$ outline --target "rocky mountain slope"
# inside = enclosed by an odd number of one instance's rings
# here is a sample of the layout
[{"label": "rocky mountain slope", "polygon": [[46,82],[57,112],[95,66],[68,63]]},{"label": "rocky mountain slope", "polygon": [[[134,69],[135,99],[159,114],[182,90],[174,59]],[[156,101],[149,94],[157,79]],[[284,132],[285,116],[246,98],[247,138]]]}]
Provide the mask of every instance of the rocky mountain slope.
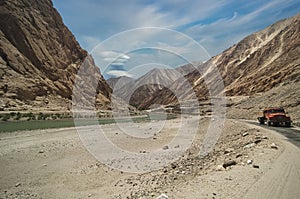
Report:
[{"label": "rocky mountain slope", "polygon": [[[211,69],[213,65],[217,67],[224,82],[224,91],[227,96],[237,96],[242,95],[247,96],[255,95],[264,92],[281,85],[300,81],[300,61],[299,57],[300,51],[300,15],[298,14],[292,18],[280,21],[261,31],[252,34],[219,55],[216,56],[204,64],[197,70],[185,76],[192,86],[196,94],[200,99],[209,97],[207,83],[212,83],[217,82],[215,71]],[[146,102],[141,103],[140,107],[145,108],[149,107],[153,104],[176,104],[176,97],[168,89],[163,89],[153,94]],[[172,84],[173,89],[180,91],[184,90],[184,86],[180,80]],[[185,95],[184,98],[188,100],[191,95]]]},{"label": "rocky mountain slope", "polygon": [[118,84],[119,84],[118,86],[120,87],[125,86],[125,85],[133,82],[134,81],[136,80],[134,79],[126,76],[122,76],[120,77],[116,77],[110,78],[106,80],[111,89],[114,89],[115,85]]},{"label": "rocky mountain slope", "polygon": [[[136,80],[128,81],[128,78],[122,78],[118,79],[118,81],[114,83],[113,87],[113,94],[129,103],[131,105],[138,106],[142,102],[151,97],[153,93],[164,88],[164,84],[166,86],[178,79],[180,74],[176,70],[170,69],[153,69],[147,73]],[[115,80],[108,80],[109,83]]]},{"label": "rocky mountain slope", "polygon": [[188,64],[178,68],[174,69],[160,69],[156,68],[150,71],[136,80],[128,77],[111,78],[107,80],[108,83],[113,90],[113,94],[128,102],[131,105],[137,107],[152,97],[153,94],[159,91],[164,89],[168,90],[168,88],[171,84],[177,80],[183,78],[187,74],[195,70],[195,66],[200,63],[195,63],[191,64]]},{"label": "rocky mountain slope", "polygon": [[[64,24],[59,14],[53,6],[51,0],[0,0],[0,97],[1,95],[0,105],[2,110],[16,110],[43,109],[60,110],[70,108],[70,103],[72,96],[72,89],[76,74],[80,66],[87,56],[87,52],[81,48],[72,34]],[[98,85],[96,93],[97,97],[97,108],[108,109],[110,94],[111,90],[100,73],[99,69],[95,65],[92,58],[88,57],[88,70],[93,71]]]}]

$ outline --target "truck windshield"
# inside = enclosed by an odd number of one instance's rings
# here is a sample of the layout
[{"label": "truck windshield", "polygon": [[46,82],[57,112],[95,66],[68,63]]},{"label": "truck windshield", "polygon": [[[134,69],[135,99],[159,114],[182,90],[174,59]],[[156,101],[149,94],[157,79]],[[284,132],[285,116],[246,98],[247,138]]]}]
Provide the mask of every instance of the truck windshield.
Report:
[{"label": "truck windshield", "polygon": [[272,110],[268,110],[269,113],[285,113],[283,109],[274,109]]}]

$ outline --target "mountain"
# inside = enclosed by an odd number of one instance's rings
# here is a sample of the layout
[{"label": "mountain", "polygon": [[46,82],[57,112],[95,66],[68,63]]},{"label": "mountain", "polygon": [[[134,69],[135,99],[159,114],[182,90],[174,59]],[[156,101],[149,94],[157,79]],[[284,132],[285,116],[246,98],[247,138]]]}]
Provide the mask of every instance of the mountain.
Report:
[{"label": "mountain", "polygon": [[95,78],[98,83],[96,94],[97,108],[107,109],[109,105],[111,90],[100,73],[100,70],[95,65],[92,57],[89,57],[87,52],[81,48],[73,35],[64,24],[60,15],[53,6],[51,0],[0,0],[0,79],[0,94],[1,98],[0,105],[2,110],[54,109],[57,110],[69,109],[71,104],[73,84],[75,80],[76,74],[80,66],[87,57],[87,70],[95,72]]},{"label": "mountain", "polygon": [[194,64],[189,64],[179,67],[175,69],[161,69],[155,68],[151,70],[147,73],[136,80],[128,77],[111,78],[107,80],[108,83],[113,90],[113,94],[126,101],[131,105],[137,107],[149,99],[152,95],[158,91],[164,89],[162,88],[167,87],[174,82],[185,75],[195,70],[195,65],[199,65],[199,63],[192,63]]},{"label": "mountain", "polygon": [[122,76],[120,77],[116,77],[107,79],[106,81],[112,90],[113,88],[114,90],[115,85],[118,84],[120,84],[117,86],[121,87],[119,86],[125,86],[125,85],[130,83],[136,80],[133,80],[135,79],[126,76]]},{"label": "mountain", "polygon": [[[193,66],[189,65],[176,69],[158,69],[156,68],[151,70],[147,73],[136,80],[125,78],[109,80],[108,81],[114,88],[113,94],[117,96],[127,102],[131,105],[138,107],[142,103],[148,99],[156,92],[166,87],[181,77],[183,75],[180,73],[185,73],[189,72],[193,70]],[[118,80],[116,85],[116,80]]]},{"label": "mountain", "polygon": [[[218,81],[215,69],[218,69],[224,83],[224,89],[216,91],[221,92],[225,92],[227,96],[240,96],[238,95],[250,96],[265,92],[284,84],[299,82],[300,78],[300,61],[299,57],[300,51],[300,14],[291,18],[280,21],[261,31],[252,34],[233,46],[226,50],[222,53],[214,57],[194,71],[184,77],[190,84],[199,99],[207,99],[209,96],[209,91],[207,85],[215,86]],[[168,89],[162,89],[152,94],[148,100],[141,103],[140,108],[147,108],[154,104],[176,104],[177,100],[174,94]],[[182,98],[189,100],[192,96],[184,93],[185,85],[179,79],[170,86],[171,90],[174,90],[181,94]]]}]

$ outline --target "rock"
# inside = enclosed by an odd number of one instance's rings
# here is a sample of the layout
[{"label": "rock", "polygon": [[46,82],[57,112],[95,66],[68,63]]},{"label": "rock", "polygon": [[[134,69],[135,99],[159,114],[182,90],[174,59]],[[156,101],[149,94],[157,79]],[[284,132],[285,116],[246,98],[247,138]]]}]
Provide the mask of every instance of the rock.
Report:
[{"label": "rock", "polygon": [[180,148],[180,145],[177,145],[173,148]]},{"label": "rock", "polygon": [[44,153],[45,151],[44,150],[40,150],[39,153]]},{"label": "rock", "polygon": [[251,165],[253,161],[249,159],[248,161],[247,159],[247,164],[249,165],[250,163]]},{"label": "rock", "polygon": [[273,149],[278,149],[278,146],[274,143],[272,143],[270,147]]},{"label": "rock", "polygon": [[243,155],[241,154],[237,154],[236,157],[237,158],[241,157]]},{"label": "rock", "polygon": [[237,163],[237,162],[233,160],[228,160],[230,161],[226,161],[223,165],[224,168],[226,168],[230,166],[238,164]]},{"label": "rock", "polygon": [[247,132],[245,133],[243,133],[242,136],[244,137],[249,135]]},{"label": "rock", "polygon": [[224,167],[221,165],[217,165],[216,170],[217,171],[224,171]]},{"label": "rock", "polygon": [[88,194],[88,197],[91,197],[92,195],[93,194]]},{"label": "rock", "polygon": [[162,194],[155,199],[168,199],[169,198],[166,194]]},{"label": "rock", "polygon": [[47,166],[47,164],[43,164],[43,166]]},{"label": "rock", "polygon": [[176,164],[172,163],[171,166],[172,169],[174,169],[178,166]]},{"label": "rock", "polygon": [[262,140],[261,139],[257,139],[253,142],[256,144],[260,143]]},{"label": "rock", "polygon": [[255,164],[253,164],[253,168],[259,168],[259,166]]},{"label": "rock", "polygon": [[163,149],[164,150],[166,150],[170,148],[168,146],[164,146]]},{"label": "rock", "polygon": [[224,154],[226,154],[230,153],[234,151],[234,148],[227,148],[224,152]]},{"label": "rock", "polygon": [[225,180],[232,181],[232,178],[230,177],[226,177]]},{"label": "rock", "polygon": [[246,145],[242,148],[244,149],[248,149],[253,147],[257,144],[253,143],[251,143]]},{"label": "rock", "polygon": [[15,187],[19,187],[21,184],[22,183],[17,183],[16,182]]}]

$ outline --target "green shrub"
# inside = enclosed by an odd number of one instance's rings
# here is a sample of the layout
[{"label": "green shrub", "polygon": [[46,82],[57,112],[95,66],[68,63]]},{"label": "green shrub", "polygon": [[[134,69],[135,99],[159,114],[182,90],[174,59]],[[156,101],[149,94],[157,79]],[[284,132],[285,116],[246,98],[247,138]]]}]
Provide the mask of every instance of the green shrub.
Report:
[{"label": "green shrub", "polygon": [[10,118],[10,114],[5,114],[4,116],[3,114],[2,121],[8,121]]},{"label": "green shrub", "polygon": [[22,116],[23,115],[19,112],[17,112],[15,120],[20,120]]},{"label": "green shrub", "polygon": [[32,120],[36,120],[36,119],[35,115],[31,112],[30,112],[25,115],[29,118],[27,118],[28,121]]},{"label": "green shrub", "polygon": [[57,118],[57,117],[54,113],[52,116],[53,121],[54,120],[58,119]]},{"label": "green shrub", "polygon": [[62,115],[59,113],[54,114],[56,115],[56,118],[62,119]]},{"label": "green shrub", "polygon": [[37,120],[45,120],[44,114],[40,112],[38,115]]}]

